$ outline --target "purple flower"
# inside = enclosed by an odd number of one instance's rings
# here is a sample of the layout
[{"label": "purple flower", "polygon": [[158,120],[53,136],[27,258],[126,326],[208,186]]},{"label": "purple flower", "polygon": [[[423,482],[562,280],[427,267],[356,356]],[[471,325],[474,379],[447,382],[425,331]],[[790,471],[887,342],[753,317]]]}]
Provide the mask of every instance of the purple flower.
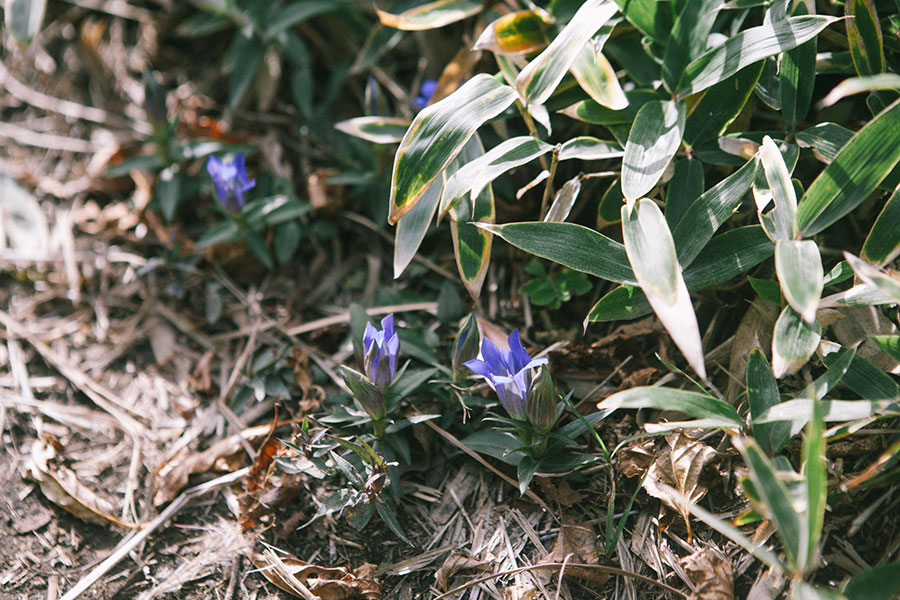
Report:
[{"label": "purple flower", "polygon": [[512,418],[526,420],[526,400],[532,381],[532,368],[548,363],[547,358],[531,359],[521,343],[518,330],[513,330],[508,339],[509,350],[502,350],[486,337],[483,340],[481,348],[482,360],[476,359],[468,361],[464,364],[476,374],[485,378],[497,393],[502,404]]},{"label": "purple flower", "polygon": [[224,162],[214,155],[210,156],[207,165],[207,169],[214,183],[220,204],[228,211],[234,213],[239,211],[244,206],[244,193],[255,186],[256,181],[248,179],[245,167],[245,155],[241,152],[235,155],[231,161]]},{"label": "purple flower", "polygon": [[379,390],[386,388],[392,381],[396,373],[396,365],[399,348],[399,337],[394,331],[394,315],[387,315],[381,322],[382,330],[376,330],[371,323],[367,323],[363,340],[364,350],[364,363],[365,373]]},{"label": "purple flower", "polygon": [[412,103],[420,109],[424,109],[430,102],[437,88],[437,80],[427,79],[422,82],[420,89],[420,94],[412,99]]}]

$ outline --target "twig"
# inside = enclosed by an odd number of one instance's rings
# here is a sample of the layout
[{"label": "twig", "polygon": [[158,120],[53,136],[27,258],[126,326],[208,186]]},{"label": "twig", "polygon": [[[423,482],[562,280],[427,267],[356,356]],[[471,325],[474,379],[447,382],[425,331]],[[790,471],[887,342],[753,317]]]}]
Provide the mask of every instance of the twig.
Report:
[{"label": "twig", "polygon": [[123,559],[152,533],[163,525],[173,516],[193,500],[211,491],[235,482],[248,473],[250,467],[246,467],[239,470],[191,488],[187,490],[169,504],[164,511],[146,526],[123,539],[112,553],[83,578],[63,596],[60,600],[73,600],[84,592]]},{"label": "twig", "polygon": [[[308,322],[300,325],[285,329],[284,333],[291,336],[298,335],[306,333],[334,325],[350,322],[350,312],[348,311],[340,314]],[[378,307],[374,307],[366,310],[367,314],[371,316],[376,316],[399,312],[428,311],[433,311],[437,310],[438,302],[421,302],[421,303],[394,305]]]},{"label": "twig", "polygon": [[521,567],[503,572],[490,574],[477,578],[437,596],[432,600],[440,600],[456,593],[492,579],[538,569],[574,568],[595,570],[615,575],[633,578],[659,587],[668,592],[676,594],[683,598],[688,597],[685,593],[664,583],[643,575],[609,566],[580,563],[555,563],[544,563]]}]

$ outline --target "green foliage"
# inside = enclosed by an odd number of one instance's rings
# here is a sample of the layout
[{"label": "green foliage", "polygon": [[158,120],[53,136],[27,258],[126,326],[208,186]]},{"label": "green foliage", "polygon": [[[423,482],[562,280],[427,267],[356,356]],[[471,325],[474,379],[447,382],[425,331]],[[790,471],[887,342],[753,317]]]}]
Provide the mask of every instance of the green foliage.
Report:
[{"label": "green foliage", "polygon": [[536,260],[531,260],[523,270],[534,278],[522,286],[518,292],[528,297],[531,303],[537,306],[548,306],[555,309],[567,302],[573,297],[586,293],[592,288],[585,274],[566,268],[550,276],[542,263]]}]

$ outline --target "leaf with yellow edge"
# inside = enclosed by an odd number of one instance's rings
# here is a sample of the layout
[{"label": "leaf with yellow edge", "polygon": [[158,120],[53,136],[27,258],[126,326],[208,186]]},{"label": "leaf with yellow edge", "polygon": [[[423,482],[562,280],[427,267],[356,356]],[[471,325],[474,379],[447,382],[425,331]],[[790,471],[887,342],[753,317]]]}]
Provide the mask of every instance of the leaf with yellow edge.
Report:
[{"label": "leaf with yellow edge", "polygon": [[438,0],[407,10],[397,15],[375,8],[382,25],[397,29],[411,31],[426,30],[439,28],[477,14],[483,10],[483,3],[479,0]]}]

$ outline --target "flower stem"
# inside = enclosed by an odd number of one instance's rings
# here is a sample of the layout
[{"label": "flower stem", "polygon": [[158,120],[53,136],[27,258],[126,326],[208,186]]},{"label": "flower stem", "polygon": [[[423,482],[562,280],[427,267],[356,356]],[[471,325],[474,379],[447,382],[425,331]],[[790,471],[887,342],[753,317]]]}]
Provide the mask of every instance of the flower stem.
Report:
[{"label": "flower stem", "polygon": [[373,431],[374,436],[379,439],[383,438],[385,434],[386,425],[384,421],[380,419],[372,421]]}]

